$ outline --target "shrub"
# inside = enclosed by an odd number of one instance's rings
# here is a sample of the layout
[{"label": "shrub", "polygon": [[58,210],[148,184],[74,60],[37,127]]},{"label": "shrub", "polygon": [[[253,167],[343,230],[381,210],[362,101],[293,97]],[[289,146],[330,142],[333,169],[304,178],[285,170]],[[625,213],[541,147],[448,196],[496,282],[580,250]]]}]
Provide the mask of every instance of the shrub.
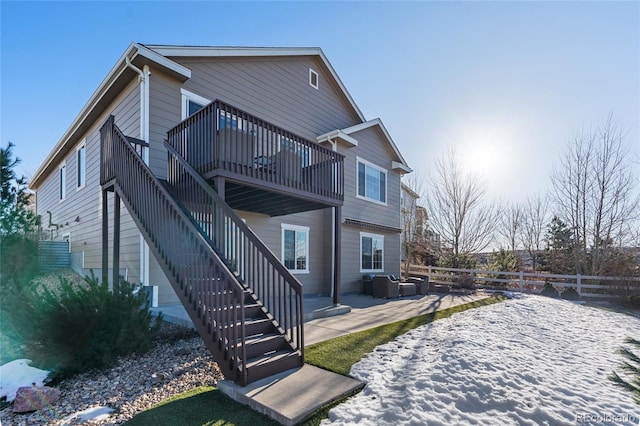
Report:
[{"label": "shrub", "polygon": [[579,300],[580,298],[579,294],[575,288],[571,287],[564,289],[560,295],[561,298],[567,300]]},{"label": "shrub", "polygon": [[640,309],[640,296],[633,294],[620,298],[620,304],[624,307],[630,309]]},{"label": "shrub", "polygon": [[541,295],[554,298],[558,298],[559,297],[559,293],[558,292],[552,284],[546,281],[543,289],[541,293]]},{"label": "shrub", "polygon": [[113,364],[118,356],[134,353],[144,353],[149,349],[161,323],[161,316],[153,320],[148,301],[143,293],[135,293],[133,285],[123,280],[118,289],[111,292],[106,285],[101,285],[93,275],[85,278],[86,285],[75,285],[61,277],[58,289],[39,288],[16,291],[9,297],[14,299],[8,314],[14,334],[23,344],[25,355],[41,368],[52,370],[54,377],[60,378],[91,369],[108,367]]},{"label": "shrub", "polygon": [[474,277],[469,274],[462,274],[458,276],[457,276],[455,288],[467,289],[471,289],[471,290],[475,289]]}]

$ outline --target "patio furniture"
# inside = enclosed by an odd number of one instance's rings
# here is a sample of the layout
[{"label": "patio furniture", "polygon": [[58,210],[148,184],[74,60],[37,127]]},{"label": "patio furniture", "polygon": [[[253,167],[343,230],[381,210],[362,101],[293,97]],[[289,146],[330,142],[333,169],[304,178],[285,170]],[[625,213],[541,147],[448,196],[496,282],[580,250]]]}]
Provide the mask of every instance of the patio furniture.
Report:
[{"label": "patio furniture", "polygon": [[406,282],[400,282],[399,285],[399,295],[402,296],[415,296],[416,294],[416,286],[414,283]]},{"label": "patio furniture", "polygon": [[373,278],[372,287],[373,298],[399,298],[399,282],[396,280],[392,280],[391,276],[385,275],[377,275]]},{"label": "patio furniture", "polygon": [[427,295],[429,291],[429,281],[422,278],[416,277],[409,277],[404,281],[415,284],[416,288],[416,293],[420,295]]},{"label": "patio furniture", "polygon": [[361,293],[365,295],[372,295],[373,293],[372,285],[373,279],[376,276],[373,274],[366,274],[362,276],[362,289]]}]

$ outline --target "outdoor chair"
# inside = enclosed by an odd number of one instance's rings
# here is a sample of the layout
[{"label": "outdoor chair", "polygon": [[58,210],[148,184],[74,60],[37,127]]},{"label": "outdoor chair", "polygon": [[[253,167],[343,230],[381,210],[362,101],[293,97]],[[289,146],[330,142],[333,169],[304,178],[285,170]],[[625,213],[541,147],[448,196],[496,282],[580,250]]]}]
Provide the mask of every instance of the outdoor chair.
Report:
[{"label": "outdoor chair", "polygon": [[399,281],[393,280],[390,276],[386,275],[376,275],[373,279],[372,285],[373,295],[374,298],[399,298]]}]

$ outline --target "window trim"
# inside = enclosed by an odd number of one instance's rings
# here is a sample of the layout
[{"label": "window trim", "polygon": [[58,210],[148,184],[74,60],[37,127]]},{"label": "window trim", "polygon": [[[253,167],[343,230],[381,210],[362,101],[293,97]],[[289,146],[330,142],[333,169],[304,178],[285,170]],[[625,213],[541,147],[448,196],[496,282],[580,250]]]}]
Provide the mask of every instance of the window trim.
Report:
[{"label": "window trim", "polygon": [[[356,190],[355,192],[356,198],[370,202],[380,205],[387,206],[388,204],[388,178],[389,174],[387,169],[370,162],[360,157],[356,157],[355,179],[356,183]],[[359,170],[358,164],[361,163],[368,167],[378,170],[380,172],[384,173],[385,177],[385,186],[384,191],[385,197],[385,201],[383,202],[379,200],[360,195],[359,186],[360,186],[358,172],[359,174],[358,168]],[[366,187],[365,189],[365,195],[366,193]],[[366,175],[366,168],[365,173]]]},{"label": "window trim", "polygon": [[296,225],[281,223],[281,259],[284,266],[285,262],[285,231],[288,230],[296,232],[306,232],[306,269],[292,269],[286,268],[293,274],[310,274],[310,228],[306,226]]},{"label": "window trim", "polygon": [[[86,186],[86,173],[87,157],[86,142],[85,138],[81,143],[76,149],[76,191],[80,190]],[[80,168],[79,153],[84,149],[84,166],[82,170]],[[82,185],[80,185],[80,175],[81,171],[83,175],[83,181],[84,181]]]},{"label": "window trim", "polygon": [[181,95],[181,120],[188,118],[188,103],[190,100],[196,103],[203,105],[203,107],[211,103],[211,101],[204,97],[189,91],[183,88],[180,89]]},{"label": "window trim", "polygon": [[59,202],[65,201],[66,197],[66,190],[67,172],[66,168],[67,164],[65,159],[61,164],[58,169],[58,180],[59,198]]},{"label": "window trim", "polygon": [[[384,272],[384,260],[385,256],[384,241],[384,234],[377,234],[365,232],[360,232],[359,251],[359,263],[360,273]],[[367,269],[363,268],[362,259],[362,255],[363,247],[362,243],[363,237],[373,238],[377,239],[381,239],[382,243],[382,250],[381,269]],[[373,265],[373,259],[372,260],[372,267]],[[371,256],[373,257],[373,252]]]},{"label": "window trim", "polygon": [[[309,68],[309,85],[314,88],[314,89],[319,90],[319,73],[311,68]],[[315,85],[313,82],[315,76]]]}]

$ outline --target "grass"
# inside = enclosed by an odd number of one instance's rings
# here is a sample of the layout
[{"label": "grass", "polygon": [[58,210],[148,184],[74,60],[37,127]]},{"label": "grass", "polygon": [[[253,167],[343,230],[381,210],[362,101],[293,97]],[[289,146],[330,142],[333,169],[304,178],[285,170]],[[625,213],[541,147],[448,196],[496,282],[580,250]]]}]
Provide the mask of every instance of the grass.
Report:
[{"label": "grass", "polygon": [[[126,424],[130,426],[156,426],[181,424],[186,425],[277,425],[278,423],[244,405],[236,402],[212,387],[202,387],[173,397],[146,411],[139,414]],[[466,310],[495,303],[505,299],[501,297],[491,297],[381,326],[322,342],[305,348],[305,362],[344,375],[348,375],[352,365],[358,361],[377,346],[391,341],[414,328],[452,315]],[[306,426],[317,426],[327,416],[330,409],[347,400],[352,394],[321,408],[302,424]]]},{"label": "grass", "polygon": [[380,326],[374,328],[328,340],[305,348],[305,362],[342,375],[349,375],[352,365],[359,361],[368,353],[372,352],[376,346],[389,342],[415,328],[442,318],[446,318],[456,313],[470,309],[492,304],[504,299],[500,297],[490,297],[416,317]]},{"label": "grass", "polygon": [[208,426],[229,425],[279,425],[279,423],[231,399],[213,387],[200,387],[190,391],[173,397],[136,416],[126,424],[130,426],[163,425],[204,425]]}]

